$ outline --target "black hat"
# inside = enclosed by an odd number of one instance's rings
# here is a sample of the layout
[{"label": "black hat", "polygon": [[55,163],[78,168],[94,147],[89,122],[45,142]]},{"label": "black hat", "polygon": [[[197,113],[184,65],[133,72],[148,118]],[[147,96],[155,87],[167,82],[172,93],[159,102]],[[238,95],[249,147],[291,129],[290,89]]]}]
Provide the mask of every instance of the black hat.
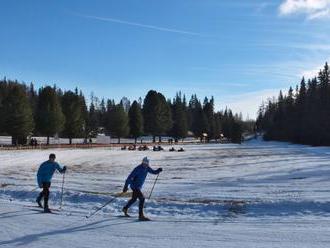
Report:
[{"label": "black hat", "polygon": [[54,155],[53,153],[49,155],[49,159],[55,159],[56,158],[55,153]]}]

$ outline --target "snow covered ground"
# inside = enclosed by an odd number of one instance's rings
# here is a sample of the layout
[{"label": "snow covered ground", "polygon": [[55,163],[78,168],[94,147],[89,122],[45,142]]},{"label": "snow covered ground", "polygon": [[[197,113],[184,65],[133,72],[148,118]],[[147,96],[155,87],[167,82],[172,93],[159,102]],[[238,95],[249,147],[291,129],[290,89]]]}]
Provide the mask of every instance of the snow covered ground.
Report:
[{"label": "snow covered ground", "polygon": [[[186,145],[184,153],[164,151],[160,152],[146,151],[123,151],[117,149],[45,150],[11,151],[0,151],[0,247],[93,247],[296,247],[330,247],[330,148],[318,148],[274,142],[250,141],[242,145],[221,144],[203,145]],[[164,171],[160,175],[151,199],[146,201],[146,215],[154,221],[148,222],[137,222],[137,205],[129,210],[133,218],[120,218],[120,210],[129,198],[119,197],[89,220],[84,217],[109,200],[113,199],[113,195],[121,191],[127,175],[141,160],[144,156],[150,157],[152,168],[162,167]],[[35,190],[35,175],[39,165],[52,152],[56,153],[58,162],[69,167],[66,178],[63,210],[52,214],[42,214],[33,205],[39,189]],[[62,176],[55,173],[52,184],[50,204],[51,208],[59,208]],[[143,190],[147,198],[156,176],[149,175]]]}]

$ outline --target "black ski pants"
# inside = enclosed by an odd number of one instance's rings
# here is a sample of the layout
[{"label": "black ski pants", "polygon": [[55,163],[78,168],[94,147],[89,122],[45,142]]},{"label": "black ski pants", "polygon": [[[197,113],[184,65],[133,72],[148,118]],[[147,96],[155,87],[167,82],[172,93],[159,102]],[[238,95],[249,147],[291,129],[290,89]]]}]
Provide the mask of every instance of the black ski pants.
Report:
[{"label": "black ski pants", "polygon": [[37,199],[40,201],[43,197],[44,199],[44,208],[48,208],[49,191],[49,189],[51,185],[51,183],[49,182],[43,182],[42,185],[43,190],[40,193]]},{"label": "black ski pants", "polygon": [[143,216],[143,210],[145,199],[144,195],[143,194],[140,189],[134,189],[133,191],[132,198],[129,200],[127,204],[124,208],[128,209],[131,205],[135,203],[138,198],[139,200],[139,216]]}]

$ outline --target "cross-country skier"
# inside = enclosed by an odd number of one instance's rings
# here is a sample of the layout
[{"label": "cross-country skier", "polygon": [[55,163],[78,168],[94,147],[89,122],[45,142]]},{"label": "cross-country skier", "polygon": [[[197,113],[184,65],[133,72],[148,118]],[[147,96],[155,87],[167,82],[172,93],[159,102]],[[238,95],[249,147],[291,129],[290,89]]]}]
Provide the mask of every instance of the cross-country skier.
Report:
[{"label": "cross-country skier", "polygon": [[133,192],[132,197],[128,202],[123,208],[122,211],[124,212],[125,216],[129,217],[128,213],[127,213],[130,206],[135,203],[136,200],[139,199],[139,220],[144,221],[149,220],[148,218],[144,216],[143,210],[145,198],[141,190],[145,180],[148,173],[157,174],[161,173],[162,172],[162,168],[155,170],[149,167],[149,160],[147,157],[143,158],[142,163],[139,165],[131,172],[126,181],[123,190],[124,193],[127,192],[129,184]]},{"label": "cross-country skier", "polygon": [[[51,180],[55,171],[56,170],[57,170],[62,174],[66,172],[66,166],[62,167],[56,162],[55,161],[56,157],[54,153],[49,155],[49,160],[42,163],[39,168],[37,174],[37,180],[39,188],[40,188],[44,189],[40,193],[36,200],[37,204],[38,203],[39,207],[44,208],[44,212],[47,213],[51,213],[51,212],[48,205],[49,193],[49,189],[51,185]],[[42,198],[44,198],[44,207],[41,203]]]}]

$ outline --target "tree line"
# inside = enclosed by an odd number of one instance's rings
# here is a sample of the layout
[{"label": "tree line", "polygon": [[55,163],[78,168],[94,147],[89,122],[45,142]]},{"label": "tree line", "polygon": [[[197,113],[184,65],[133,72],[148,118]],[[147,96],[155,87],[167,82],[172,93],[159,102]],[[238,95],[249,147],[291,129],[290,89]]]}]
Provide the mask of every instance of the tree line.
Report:
[{"label": "tree line", "polygon": [[100,99],[92,95],[89,106],[87,106],[85,97],[77,88],[73,91],[64,91],[54,86],[44,86],[35,91],[33,83],[29,85],[15,81],[5,79],[0,80],[0,135],[11,135],[13,144],[25,144],[28,136],[46,136],[49,145],[49,138],[55,136],[69,138],[70,145],[73,138],[84,138],[95,137],[99,133],[104,133],[117,138],[119,144],[121,138],[126,137],[134,138],[136,143],[138,138],[144,135],[153,135],[153,141],[161,141],[161,136],[170,136],[177,140],[186,138],[189,134],[208,141],[221,138],[221,134],[232,142],[240,143],[244,126],[242,119],[238,114],[234,115],[229,108],[215,113],[214,106],[214,98],[205,98],[202,104],[195,94],[187,103],[186,97],[179,92],[172,100],[166,99],[164,95],[153,90],[149,91],[143,100],[140,98],[132,103],[124,96],[118,104],[112,99]]},{"label": "tree line", "polygon": [[306,144],[318,146],[323,145],[330,146],[330,84],[329,67],[327,62],[323,68],[316,77],[307,80],[303,77],[299,86],[296,86],[295,92],[291,86],[286,96],[280,91],[279,95],[277,99],[269,100],[266,104],[262,104],[260,108],[256,124],[259,131],[263,131],[265,140],[272,140],[287,141],[295,143]]}]

